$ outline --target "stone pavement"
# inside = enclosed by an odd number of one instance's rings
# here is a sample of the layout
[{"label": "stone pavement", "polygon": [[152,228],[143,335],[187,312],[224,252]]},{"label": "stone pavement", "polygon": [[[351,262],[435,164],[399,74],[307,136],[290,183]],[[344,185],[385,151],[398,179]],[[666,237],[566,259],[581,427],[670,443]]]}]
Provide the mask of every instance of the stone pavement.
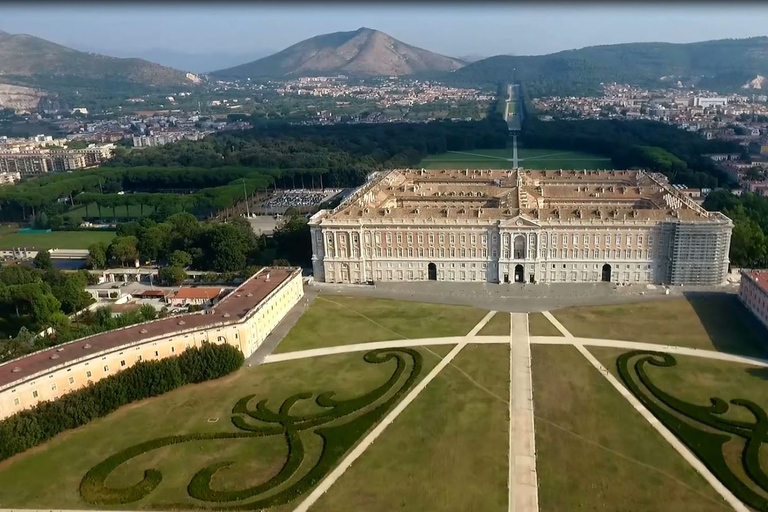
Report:
[{"label": "stone pavement", "polygon": [[527,313],[511,313],[510,332],[510,374],[509,449],[509,512],[538,512],[538,490],[536,466],[533,400],[531,361]]}]

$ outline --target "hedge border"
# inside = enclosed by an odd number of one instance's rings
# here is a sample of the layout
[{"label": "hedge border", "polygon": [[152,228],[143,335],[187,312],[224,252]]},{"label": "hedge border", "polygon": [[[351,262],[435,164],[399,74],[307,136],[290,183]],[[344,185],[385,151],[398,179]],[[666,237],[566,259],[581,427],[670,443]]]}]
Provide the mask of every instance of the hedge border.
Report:
[{"label": "hedge border", "polygon": [[[682,401],[658,388],[648,376],[645,368],[646,364],[661,367],[672,367],[677,365],[676,359],[668,353],[636,350],[621,354],[616,361],[618,373],[626,386],[664,425],[672,431],[737,498],[749,506],[762,512],[768,512],[768,499],[754,491],[732,472],[723,454],[723,445],[731,440],[731,436],[705,431],[683,420],[680,416],[701,423],[712,429],[746,438],[747,444],[742,454],[742,464],[747,475],[752,479],[752,483],[768,493],[768,478],[760,466],[759,451],[763,443],[768,440],[768,417],[763,409],[753,402],[742,399],[734,399],[729,403],[747,408],[755,418],[755,423],[728,420],[722,417],[729,409],[728,403],[717,397],[710,398],[711,406],[701,406]],[[648,396],[633,378],[629,362],[636,358],[633,368],[637,378],[656,400]],[[673,414],[660,406],[660,402],[677,414]]]},{"label": "hedge border", "polygon": [[[248,395],[238,400],[232,410],[232,424],[243,432],[208,434],[194,434],[169,436],[152,440],[129,447],[109,457],[94,467],[83,477],[80,487],[81,496],[89,503],[97,505],[127,504],[148,496],[162,481],[162,473],[154,468],[145,470],[143,480],[134,486],[118,489],[106,487],[106,480],[112,471],[130,459],[159,448],[185,442],[218,439],[253,438],[284,434],[288,448],[288,456],[280,471],[268,481],[249,488],[233,491],[218,491],[211,488],[211,481],[217,472],[232,465],[233,461],[223,461],[205,467],[194,475],[187,487],[187,492],[190,497],[203,501],[218,503],[246,500],[266,493],[290,480],[303,464],[305,453],[300,432],[313,429],[323,440],[323,447],[318,459],[305,475],[285,489],[271,496],[245,504],[216,507],[220,509],[260,509],[288,503],[307,492],[335,466],[343,455],[413,387],[423,369],[423,359],[418,351],[406,348],[371,350],[363,358],[366,363],[379,364],[395,359],[396,367],[389,379],[382,385],[367,393],[349,400],[339,401],[333,399],[334,392],[319,393],[315,401],[317,405],[331,410],[318,413],[290,416],[290,409],[300,400],[310,399],[314,394],[305,392],[295,394],[284,400],[277,412],[271,411],[265,399],[257,403],[253,410],[247,405],[256,395]],[[388,398],[368,411],[340,425],[317,428],[352,415],[376,403],[397,385],[409,366],[404,356],[411,358],[410,372],[399,388]],[[246,422],[245,417],[268,423],[276,423],[280,426],[256,426]],[[160,508],[208,508],[187,504],[166,504]]]}]

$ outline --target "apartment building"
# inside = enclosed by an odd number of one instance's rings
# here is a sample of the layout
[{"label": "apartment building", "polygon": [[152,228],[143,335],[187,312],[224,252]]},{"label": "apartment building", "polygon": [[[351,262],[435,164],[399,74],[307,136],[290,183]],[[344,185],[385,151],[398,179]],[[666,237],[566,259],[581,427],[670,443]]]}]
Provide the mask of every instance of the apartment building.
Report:
[{"label": "apartment building", "polygon": [[86,168],[96,166],[110,158],[115,147],[112,143],[81,149],[39,149],[23,151],[11,150],[0,152],[0,172],[17,172],[22,176],[27,176],[43,174],[50,172],[61,172]]},{"label": "apartment building", "polygon": [[206,343],[230,344],[239,348],[246,357],[252,354],[303,295],[303,288],[300,268],[263,268],[205,312],[164,318],[94,335],[31,354],[0,365],[0,420],[42,401],[54,399],[130,367],[139,361],[158,359],[177,355],[188,348]]},{"label": "apartment building", "polygon": [[691,198],[672,188],[662,176],[641,171],[423,170],[394,170],[372,180],[333,210],[321,210],[310,219],[314,276],[320,282],[347,283],[430,280],[501,283],[521,282],[542,283],[610,281],[619,284],[641,283],[714,285],[723,283],[727,273],[732,221],[720,213],[706,211]]}]

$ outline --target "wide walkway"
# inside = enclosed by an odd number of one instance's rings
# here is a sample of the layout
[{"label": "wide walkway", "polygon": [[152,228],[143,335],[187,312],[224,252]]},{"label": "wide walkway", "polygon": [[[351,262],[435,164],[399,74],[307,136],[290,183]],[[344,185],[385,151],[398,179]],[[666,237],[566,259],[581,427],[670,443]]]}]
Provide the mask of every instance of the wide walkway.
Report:
[{"label": "wide walkway", "polygon": [[510,325],[510,408],[509,444],[510,448],[509,469],[509,512],[538,512],[538,494],[536,464],[531,356],[527,313],[512,313]]}]

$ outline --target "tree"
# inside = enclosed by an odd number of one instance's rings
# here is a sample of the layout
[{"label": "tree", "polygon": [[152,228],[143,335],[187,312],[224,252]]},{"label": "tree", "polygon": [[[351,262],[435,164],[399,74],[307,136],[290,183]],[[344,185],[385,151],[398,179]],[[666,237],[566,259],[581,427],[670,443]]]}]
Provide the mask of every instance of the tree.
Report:
[{"label": "tree", "polygon": [[99,269],[106,268],[107,264],[107,252],[108,246],[103,242],[100,242],[90,245],[88,249],[87,267],[93,269]]},{"label": "tree", "polygon": [[116,237],[109,246],[108,254],[111,259],[124,266],[128,263],[132,263],[139,258],[139,253],[137,248],[138,240],[135,236],[126,236],[124,237]]},{"label": "tree", "polygon": [[33,260],[35,267],[45,271],[53,269],[53,265],[52,260],[50,254],[48,250],[39,251]]},{"label": "tree", "polygon": [[52,294],[36,293],[31,299],[31,307],[34,321],[40,326],[49,325],[55,314],[60,312],[61,304]]},{"label": "tree", "polygon": [[170,266],[185,268],[189,267],[192,263],[192,257],[188,252],[177,250],[172,252],[169,258],[169,262]]},{"label": "tree", "polygon": [[183,268],[175,266],[168,266],[160,268],[158,275],[161,284],[168,286],[179,286],[187,279],[187,275]]},{"label": "tree", "polygon": [[157,311],[152,305],[148,304],[143,304],[139,310],[139,313],[144,321],[148,321],[153,320],[157,317]]},{"label": "tree", "polygon": [[166,224],[152,226],[142,230],[138,236],[138,249],[141,256],[144,260],[154,261],[160,258],[162,254],[166,251],[169,244],[171,231]]}]

